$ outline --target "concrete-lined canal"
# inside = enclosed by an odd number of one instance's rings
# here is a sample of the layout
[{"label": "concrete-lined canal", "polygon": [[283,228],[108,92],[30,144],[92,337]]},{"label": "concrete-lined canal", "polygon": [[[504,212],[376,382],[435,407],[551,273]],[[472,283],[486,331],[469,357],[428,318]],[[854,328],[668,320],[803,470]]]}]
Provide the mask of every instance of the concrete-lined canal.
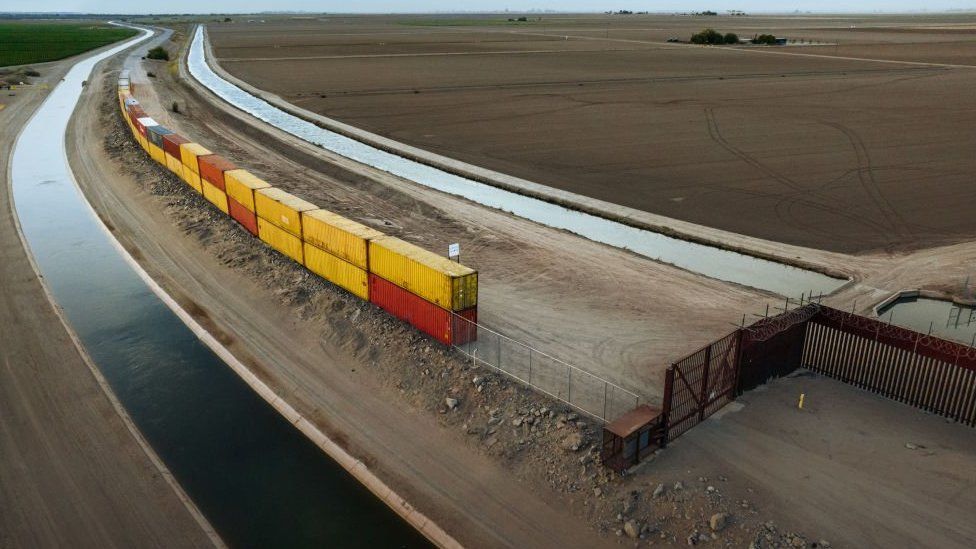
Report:
[{"label": "concrete-lined canal", "polygon": [[319,449],[253,391],[167,307],[126,260],[75,184],[65,153],[65,132],[86,81],[97,63],[150,36],[146,34],[76,63],[23,129],[13,150],[11,170],[15,209],[32,254],[51,292],[85,347],[146,439],[227,543],[232,546],[348,546],[379,547],[426,546],[428,542]]},{"label": "concrete-lined canal", "polygon": [[203,27],[199,26],[194,34],[187,60],[189,72],[199,82],[229,104],[290,134],[347,158],[392,174],[407,180],[558,229],[569,231],[594,241],[629,250],[644,256],[713,278],[765,290],[786,296],[798,296],[802,293],[828,294],[848,281],[780,263],[688,241],[645,230],[475,181],[383,150],[318,126],[313,123],[284,111],[253,95],[221,77],[208,65]]}]

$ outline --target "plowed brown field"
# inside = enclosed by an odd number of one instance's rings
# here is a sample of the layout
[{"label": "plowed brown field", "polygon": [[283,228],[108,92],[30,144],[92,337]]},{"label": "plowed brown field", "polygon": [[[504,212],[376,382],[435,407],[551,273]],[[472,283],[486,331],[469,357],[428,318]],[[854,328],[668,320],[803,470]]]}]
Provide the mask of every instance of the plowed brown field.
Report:
[{"label": "plowed brown field", "polygon": [[[304,108],[431,151],[511,175],[650,212],[767,239],[841,252],[917,249],[970,239],[976,234],[976,192],[976,25],[976,16],[811,18],[594,16],[544,16],[542,20],[510,25],[502,16],[457,19],[349,17],[208,25],[210,36],[221,65],[232,74]],[[798,40],[791,46],[714,48],[665,43],[671,35],[683,39],[706,25],[747,37],[764,31]]]}]

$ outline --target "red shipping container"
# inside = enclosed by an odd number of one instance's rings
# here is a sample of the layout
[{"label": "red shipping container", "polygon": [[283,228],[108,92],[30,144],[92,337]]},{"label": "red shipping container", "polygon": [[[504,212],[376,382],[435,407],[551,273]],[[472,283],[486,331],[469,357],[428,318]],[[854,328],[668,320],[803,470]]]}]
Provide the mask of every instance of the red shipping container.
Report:
[{"label": "red shipping container", "polygon": [[189,140],[175,133],[163,135],[163,150],[177,159],[181,159],[180,144],[189,143]]},{"label": "red shipping container", "polygon": [[236,165],[221,156],[216,154],[211,155],[203,156],[198,157],[199,168],[201,177],[205,179],[218,188],[225,192],[225,185],[223,172],[238,169]]},{"label": "red shipping container", "polygon": [[455,313],[462,318],[455,318],[454,314],[370,272],[369,277],[370,301],[399,319],[408,323],[446,345],[460,345],[477,339],[477,306]]},{"label": "red shipping container", "polygon": [[148,116],[142,108],[138,105],[130,105],[126,108],[130,119],[134,122],[139,118]]},{"label": "red shipping container", "polygon": [[227,198],[229,215],[234,219],[253,235],[258,237],[257,216],[237,201],[229,196]]}]

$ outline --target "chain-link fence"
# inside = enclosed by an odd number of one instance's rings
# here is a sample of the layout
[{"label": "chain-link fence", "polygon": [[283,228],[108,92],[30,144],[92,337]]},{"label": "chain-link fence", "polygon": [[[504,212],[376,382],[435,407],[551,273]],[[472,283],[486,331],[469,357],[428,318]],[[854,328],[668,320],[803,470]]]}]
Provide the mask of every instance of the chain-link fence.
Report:
[{"label": "chain-link fence", "polygon": [[562,401],[581,411],[602,421],[610,421],[637,406],[640,399],[636,394],[523,343],[455,314],[453,318],[454,347],[476,362],[493,368],[537,390]]}]

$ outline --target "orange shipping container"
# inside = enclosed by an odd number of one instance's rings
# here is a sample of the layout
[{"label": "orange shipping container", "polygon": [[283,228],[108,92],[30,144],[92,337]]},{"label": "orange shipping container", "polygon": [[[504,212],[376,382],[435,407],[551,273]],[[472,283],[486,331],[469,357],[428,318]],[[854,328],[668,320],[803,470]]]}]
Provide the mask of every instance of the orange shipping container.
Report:
[{"label": "orange shipping container", "polygon": [[222,156],[215,154],[204,156],[198,157],[201,178],[207,180],[222,191],[225,191],[224,172],[231,170],[237,169],[236,165]]}]

